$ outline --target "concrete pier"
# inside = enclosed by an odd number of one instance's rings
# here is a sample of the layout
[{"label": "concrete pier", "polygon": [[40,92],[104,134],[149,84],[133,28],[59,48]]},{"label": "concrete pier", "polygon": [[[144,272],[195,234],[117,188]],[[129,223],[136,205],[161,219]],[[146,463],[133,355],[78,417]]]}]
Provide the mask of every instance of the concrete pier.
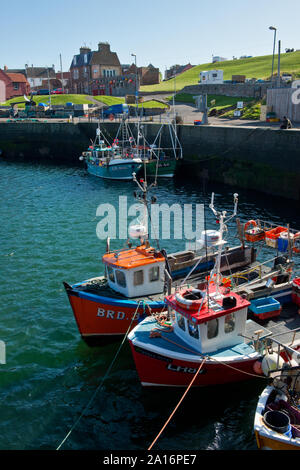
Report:
[{"label": "concrete pier", "polygon": [[[236,188],[240,187],[290,199],[300,200],[300,131],[292,129],[288,131],[265,127],[217,126],[204,126],[182,125],[178,127],[178,135],[182,143],[184,159],[180,162],[179,173],[180,177],[197,179],[206,178],[210,180],[227,184]],[[82,123],[56,122],[0,122],[0,149],[5,160],[16,161],[49,161],[80,165],[79,157],[94,138],[97,123],[81,122]],[[146,137],[149,143],[153,142],[161,124],[143,123]],[[102,129],[112,141],[116,134],[119,124],[114,122],[101,124]],[[163,132],[162,145],[172,147],[167,126]],[[134,136],[137,131],[132,127]]]}]

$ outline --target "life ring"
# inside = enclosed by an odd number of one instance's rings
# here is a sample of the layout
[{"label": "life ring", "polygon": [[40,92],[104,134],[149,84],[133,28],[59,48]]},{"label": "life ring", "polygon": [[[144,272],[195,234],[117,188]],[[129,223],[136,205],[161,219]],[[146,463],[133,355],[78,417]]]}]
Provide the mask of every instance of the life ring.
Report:
[{"label": "life ring", "polygon": [[245,224],[244,228],[244,232],[246,232],[249,226],[252,225],[253,225],[253,228],[257,227],[257,224],[255,220],[250,220]]},{"label": "life ring", "polygon": [[[193,288],[189,288],[175,294],[175,298],[178,303],[185,308],[192,310],[198,310],[203,300],[202,294],[201,290]],[[190,294],[197,294],[197,295],[201,294],[201,298],[195,299],[196,300],[191,299],[187,299],[185,296]]]}]

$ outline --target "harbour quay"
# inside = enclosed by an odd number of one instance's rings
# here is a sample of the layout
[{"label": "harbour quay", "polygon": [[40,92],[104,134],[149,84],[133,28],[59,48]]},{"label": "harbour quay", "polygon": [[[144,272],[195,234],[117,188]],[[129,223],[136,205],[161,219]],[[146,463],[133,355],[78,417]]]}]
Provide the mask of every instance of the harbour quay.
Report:
[{"label": "harbour quay", "polygon": [[[181,143],[184,157],[179,163],[176,178],[199,180],[200,184],[208,182],[218,182],[237,188],[242,188],[288,199],[300,201],[300,134],[299,129],[282,130],[277,127],[257,126],[204,125],[200,126],[182,124],[177,126],[178,137]],[[10,161],[47,162],[67,164],[77,166],[81,165],[79,157],[86,147],[86,142],[94,138],[97,122],[74,122],[32,121],[13,122],[1,121],[0,126],[0,144],[1,158]],[[152,142],[161,125],[161,123],[143,122],[145,137]],[[119,124],[115,122],[104,122],[100,126],[109,137],[115,135]],[[172,145],[166,128],[162,133],[162,142],[164,146]],[[134,129],[135,122],[129,124]]]}]

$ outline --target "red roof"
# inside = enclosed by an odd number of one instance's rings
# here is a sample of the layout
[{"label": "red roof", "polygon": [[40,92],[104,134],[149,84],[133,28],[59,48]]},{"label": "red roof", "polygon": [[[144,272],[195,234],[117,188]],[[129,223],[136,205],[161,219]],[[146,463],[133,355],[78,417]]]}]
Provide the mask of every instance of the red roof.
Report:
[{"label": "red roof", "polygon": [[27,83],[27,79],[26,78],[23,74],[19,73],[6,73],[6,75],[10,78],[12,82],[22,82]]}]

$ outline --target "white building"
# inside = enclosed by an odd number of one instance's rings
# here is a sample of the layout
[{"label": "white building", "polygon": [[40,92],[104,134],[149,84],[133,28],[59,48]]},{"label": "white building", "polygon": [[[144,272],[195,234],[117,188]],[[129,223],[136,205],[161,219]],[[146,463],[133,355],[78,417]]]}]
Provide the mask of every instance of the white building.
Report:
[{"label": "white building", "polygon": [[219,56],[213,56],[212,59],[212,63],[218,62],[222,62],[227,60],[229,59]]},{"label": "white building", "polygon": [[211,70],[207,71],[204,71],[200,72],[199,77],[200,78],[199,83],[202,84],[222,84],[223,82],[223,70]]}]

